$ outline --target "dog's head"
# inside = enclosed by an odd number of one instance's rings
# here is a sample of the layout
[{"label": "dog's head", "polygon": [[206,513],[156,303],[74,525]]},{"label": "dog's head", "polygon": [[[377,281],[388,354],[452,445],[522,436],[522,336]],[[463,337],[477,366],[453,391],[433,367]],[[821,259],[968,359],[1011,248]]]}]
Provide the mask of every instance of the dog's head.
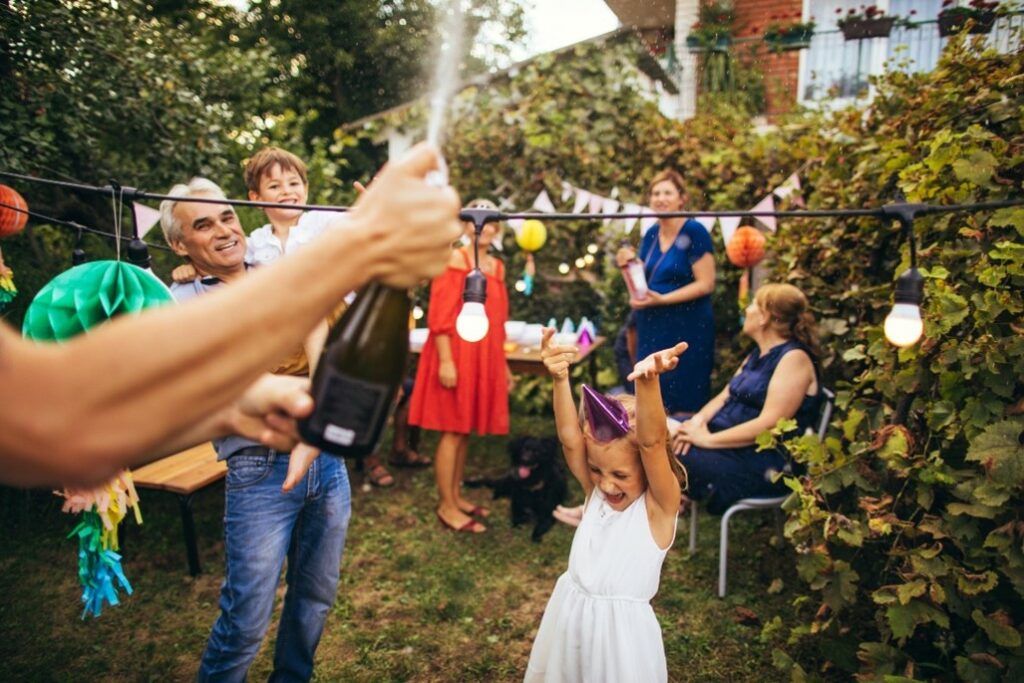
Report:
[{"label": "dog's head", "polygon": [[508,449],[513,477],[518,481],[536,481],[547,478],[550,472],[557,466],[558,452],[558,440],[552,437],[519,437],[509,442]]}]

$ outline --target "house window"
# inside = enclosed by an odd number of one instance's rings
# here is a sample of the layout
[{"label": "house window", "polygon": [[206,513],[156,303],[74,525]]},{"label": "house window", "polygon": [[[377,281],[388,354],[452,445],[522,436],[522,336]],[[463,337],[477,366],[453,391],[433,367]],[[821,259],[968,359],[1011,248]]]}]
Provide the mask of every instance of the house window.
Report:
[{"label": "house window", "polygon": [[[909,72],[930,71],[935,67],[946,39],[939,36],[937,18],[942,6],[942,0],[892,0],[877,3],[888,15],[923,23],[912,28],[896,26],[888,38],[845,41],[835,21],[850,9],[860,9],[863,5],[851,0],[804,0],[804,16],[814,16],[817,26],[811,45],[801,56],[799,100],[806,104],[829,102],[833,106],[847,104],[851,99],[868,92],[868,76],[881,74],[885,69],[899,69]],[[1024,24],[1024,17],[1018,14],[999,19],[987,40],[989,45],[1005,52],[1018,48],[1019,36],[1013,29]]]}]

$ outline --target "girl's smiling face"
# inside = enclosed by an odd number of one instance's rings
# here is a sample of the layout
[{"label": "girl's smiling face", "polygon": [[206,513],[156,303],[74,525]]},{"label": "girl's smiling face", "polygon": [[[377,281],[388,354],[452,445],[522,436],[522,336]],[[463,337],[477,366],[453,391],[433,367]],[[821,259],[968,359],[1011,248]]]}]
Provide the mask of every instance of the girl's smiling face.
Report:
[{"label": "girl's smiling face", "polygon": [[629,507],[647,488],[647,481],[640,457],[634,445],[625,438],[607,442],[598,442],[585,433],[587,458],[587,463],[590,479],[595,488],[600,489],[612,509],[622,511]]}]

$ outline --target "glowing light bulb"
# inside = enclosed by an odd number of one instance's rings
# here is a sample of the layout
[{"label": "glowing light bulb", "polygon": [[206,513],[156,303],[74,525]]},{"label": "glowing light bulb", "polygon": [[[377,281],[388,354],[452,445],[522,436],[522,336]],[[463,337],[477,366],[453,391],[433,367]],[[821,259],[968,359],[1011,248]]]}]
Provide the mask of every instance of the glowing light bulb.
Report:
[{"label": "glowing light bulb", "polygon": [[597,244],[593,243],[592,243],[587,246],[587,250],[589,254],[595,254],[597,253],[599,248]]},{"label": "glowing light bulb", "polygon": [[579,269],[583,269],[586,265],[586,264],[585,260],[581,257],[575,260],[575,266]]},{"label": "glowing light bulb", "polygon": [[593,264],[595,260],[595,257],[591,254],[588,253],[583,257],[585,264],[589,266]]},{"label": "glowing light bulb", "polygon": [[415,305],[413,309],[412,313],[414,320],[421,320],[424,316],[424,310],[419,305]]},{"label": "glowing light bulb", "polygon": [[486,278],[479,269],[475,268],[467,275],[464,285],[463,296],[463,306],[456,320],[456,330],[460,338],[468,342],[478,342],[486,336],[489,328],[489,323],[484,306],[486,299]]},{"label": "glowing light bulb", "polygon": [[489,328],[489,322],[483,304],[471,301],[466,301],[463,306],[456,320],[456,329],[459,337],[468,342],[478,342],[486,336]]},{"label": "glowing light bulb", "polygon": [[921,337],[923,330],[923,325],[919,306],[923,297],[924,279],[916,268],[910,268],[902,273],[897,279],[895,288],[894,305],[884,323],[884,332],[889,342],[900,347],[906,347],[915,344]]},{"label": "glowing light bulb", "polygon": [[569,273],[570,267],[568,263],[561,263],[558,267],[558,272],[564,275]]},{"label": "glowing light bulb", "polygon": [[526,289],[526,282],[523,280],[516,280],[514,287],[517,292],[524,292]]},{"label": "glowing light bulb", "polygon": [[907,303],[896,303],[886,318],[884,324],[885,335],[889,342],[899,347],[906,347],[915,344],[921,337],[923,330],[923,325],[919,305]]}]

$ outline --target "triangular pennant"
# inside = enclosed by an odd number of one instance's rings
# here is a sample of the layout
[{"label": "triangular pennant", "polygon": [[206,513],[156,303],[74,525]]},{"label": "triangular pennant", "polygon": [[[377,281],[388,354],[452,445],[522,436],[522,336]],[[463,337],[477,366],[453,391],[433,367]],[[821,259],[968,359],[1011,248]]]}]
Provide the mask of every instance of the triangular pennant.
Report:
[{"label": "triangular pennant", "polygon": [[[764,197],[756,206],[751,209],[752,212],[773,212],[775,209],[773,195],[769,194]],[[777,227],[776,216],[755,216],[755,220],[761,223],[768,231],[775,232]]]},{"label": "triangular pennant", "polygon": [[[640,218],[640,224],[641,232],[644,233],[658,222],[658,216],[652,216],[648,215]],[[646,214],[650,212],[646,209],[642,212]]]},{"label": "triangular pennant", "polygon": [[720,216],[718,219],[722,230],[723,244],[728,245],[741,221],[741,217],[735,216]]},{"label": "triangular pennant", "polygon": [[143,204],[133,202],[133,213],[138,230],[138,235],[141,240],[148,232],[160,219],[160,212]]},{"label": "triangular pennant", "polygon": [[[623,205],[623,212],[629,214],[638,214],[643,211],[643,207],[639,205],[627,203]],[[624,219],[624,233],[630,233],[638,221],[637,217]]]},{"label": "triangular pennant", "polygon": [[517,236],[519,234],[526,219],[520,218],[509,218],[506,222],[512,229]]},{"label": "triangular pennant", "polygon": [[562,186],[561,201],[563,203],[567,202],[573,195],[574,189],[572,185],[567,182],[563,181],[561,185]]},{"label": "triangular pennant", "polygon": [[537,210],[546,213],[555,213],[555,208],[546,190],[542,190],[531,207]]},{"label": "triangular pennant", "polygon": [[605,200],[605,198],[592,192],[589,201],[589,213],[600,213]]},{"label": "triangular pennant", "polygon": [[[605,199],[602,203],[601,212],[605,214],[613,213],[617,213],[619,209],[620,203],[613,199]],[[603,223],[606,228],[612,219],[606,218]]]},{"label": "triangular pennant", "polygon": [[717,216],[697,216],[693,219],[701,224],[708,232],[710,234],[713,230],[714,225],[717,219]]},{"label": "triangular pennant", "polygon": [[799,191],[801,188],[800,180],[797,174],[793,172],[783,183],[773,190],[773,194],[780,199],[784,199],[795,191]]},{"label": "triangular pennant", "polygon": [[591,194],[585,190],[577,188],[576,191],[576,196],[572,212],[575,213],[580,213],[589,205]]}]

